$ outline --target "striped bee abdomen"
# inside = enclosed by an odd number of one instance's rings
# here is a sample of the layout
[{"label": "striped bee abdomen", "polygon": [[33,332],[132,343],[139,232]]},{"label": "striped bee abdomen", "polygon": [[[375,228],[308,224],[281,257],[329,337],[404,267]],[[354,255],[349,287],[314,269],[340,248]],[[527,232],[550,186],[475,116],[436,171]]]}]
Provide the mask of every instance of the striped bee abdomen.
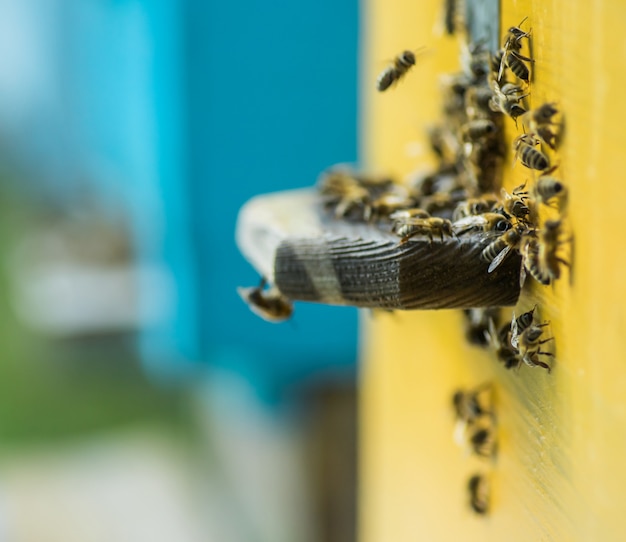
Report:
[{"label": "striped bee abdomen", "polygon": [[289,299],[360,307],[394,309],[432,309],[507,306],[516,304],[520,292],[519,279],[521,260],[519,254],[513,253],[492,273],[488,272],[489,263],[480,254],[494,239],[494,234],[474,231],[454,237],[435,238],[431,240],[425,236],[413,237],[401,243],[399,237],[376,226],[335,219],[322,212],[316,192],[308,190],[297,190],[256,197],[246,204],[240,213],[237,236],[241,251],[262,275]]}]

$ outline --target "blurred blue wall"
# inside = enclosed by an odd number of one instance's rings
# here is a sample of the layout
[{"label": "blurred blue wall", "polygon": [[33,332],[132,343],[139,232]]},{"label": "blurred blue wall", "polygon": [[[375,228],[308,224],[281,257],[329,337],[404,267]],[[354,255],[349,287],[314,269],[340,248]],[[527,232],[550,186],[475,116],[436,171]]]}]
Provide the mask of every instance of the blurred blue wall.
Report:
[{"label": "blurred blue wall", "polygon": [[[131,225],[139,262],[167,270],[174,286],[171,310],[165,319],[143,331],[140,344],[148,371],[162,380],[189,374],[199,363],[233,369],[251,380],[261,393],[270,399],[287,384],[326,370],[354,376],[356,349],[356,312],[352,309],[297,305],[293,322],[272,325],[255,317],[235,294],[237,285],[255,285],[259,278],[233,244],[237,210],[249,198],[260,193],[312,185],[319,172],[335,162],[356,162],[358,6],[356,0],[301,2],[207,2],[199,0],[24,0],[18,3],[0,0],[0,44],[7,53],[0,61],[0,135],[3,141],[3,165],[21,173],[21,189],[57,207],[77,207],[86,192],[116,219],[123,215]],[[162,294],[147,280],[142,285],[142,308],[150,312],[155,297]]]}]

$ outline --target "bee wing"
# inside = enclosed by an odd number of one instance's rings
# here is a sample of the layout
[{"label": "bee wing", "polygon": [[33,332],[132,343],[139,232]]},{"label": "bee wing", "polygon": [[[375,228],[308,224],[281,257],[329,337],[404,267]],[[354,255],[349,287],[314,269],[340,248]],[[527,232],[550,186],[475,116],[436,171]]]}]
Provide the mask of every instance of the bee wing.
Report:
[{"label": "bee wing", "polygon": [[511,341],[510,339],[511,344],[514,348],[519,349],[519,331],[516,317],[514,311],[512,315],[511,326]]},{"label": "bee wing", "polygon": [[525,265],[522,263],[520,271],[520,287],[521,289],[524,285],[526,279],[527,273]]},{"label": "bee wing", "polygon": [[498,330],[496,328],[495,322],[493,318],[489,318],[487,335],[489,342],[495,350],[498,350],[501,346],[499,338]]},{"label": "bee wing", "polygon": [[478,228],[482,228],[488,223],[487,219],[480,215],[472,215],[460,219],[453,223],[452,227],[455,234],[460,234],[468,232]]},{"label": "bee wing", "polygon": [[492,273],[505,259],[508,254],[509,254],[511,250],[511,246],[507,245],[492,261],[488,269],[488,273]]}]

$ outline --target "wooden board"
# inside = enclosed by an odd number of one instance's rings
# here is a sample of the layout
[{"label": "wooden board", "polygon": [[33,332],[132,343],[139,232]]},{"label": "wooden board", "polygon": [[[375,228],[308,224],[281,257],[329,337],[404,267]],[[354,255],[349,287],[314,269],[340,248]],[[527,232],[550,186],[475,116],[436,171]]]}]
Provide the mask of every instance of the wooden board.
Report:
[{"label": "wooden board", "polygon": [[[504,370],[490,354],[464,342],[461,314],[451,311],[363,315],[360,432],[360,538],[363,542],[433,540],[531,540],[554,541],[623,540],[626,536],[626,370],[626,257],[619,238],[623,217],[623,132],[626,104],[622,97],[626,58],[622,26],[626,18],[626,4],[618,2],[502,1],[501,26],[505,29],[529,16],[525,24],[532,29],[535,64],[532,105],[556,100],[566,116],[566,136],[557,156],[559,175],[571,190],[567,220],[574,236],[573,269],[553,287],[539,287],[522,301],[517,314],[538,301],[556,339],[556,360],[552,374],[523,367],[518,373]],[[432,163],[427,153],[424,127],[439,118],[438,74],[458,70],[458,41],[433,34],[444,2],[396,0],[368,0],[366,7],[363,71],[362,153],[373,169],[401,176]],[[453,421],[450,399],[455,388],[475,385],[488,380],[494,383],[498,423],[499,453],[495,465],[468,456],[452,441]],[[430,49],[409,77],[389,93],[377,95],[373,87],[377,72],[399,51],[424,45]],[[465,483],[476,470],[490,471],[492,486],[491,511],[487,517],[477,517],[468,509]],[[507,167],[506,186],[512,188],[530,176],[521,166]],[[509,134],[516,134],[514,123],[506,121]]]}]

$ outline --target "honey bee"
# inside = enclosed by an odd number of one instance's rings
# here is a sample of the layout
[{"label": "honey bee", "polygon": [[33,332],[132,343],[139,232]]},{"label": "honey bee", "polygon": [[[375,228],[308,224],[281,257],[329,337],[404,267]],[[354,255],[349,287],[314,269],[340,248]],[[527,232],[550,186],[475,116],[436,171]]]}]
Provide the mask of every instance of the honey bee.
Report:
[{"label": "honey bee", "polygon": [[511,343],[515,348],[519,348],[519,340],[520,334],[530,327],[534,320],[534,313],[538,305],[535,305],[532,310],[526,312],[522,314],[516,318],[514,312],[511,322]]},{"label": "honey bee", "polygon": [[502,214],[491,212],[477,215],[468,216],[454,222],[453,226],[454,230],[457,235],[471,231],[477,231],[503,233],[512,227],[512,223]]},{"label": "honey bee", "polygon": [[513,193],[509,194],[503,187],[501,191],[503,198],[503,208],[505,216],[507,215],[515,217],[518,221],[527,222],[526,218],[530,213],[530,209],[527,204],[528,198],[528,192],[524,191],[525,183],[513,189]]},{"label": "honey bee", "polygon": [[560,181],[551,176],[541,175],[537,181],[534,188],[534,193],[536,200],[548,206],[550,200],[556,198],[560,201],[564,200],[567,195],[567,187]]},{"label": "honey bee", "polygon": [[516,85],[508,83],[501,88],[496,80],[491,82],[493,95],[489,104],[490,109],[495,112],[500,112],[505,114],[514,120],[528,112],[520,102],[529,95],[518,92],[521,88]]},{"label": "honey bee", "polygon": [[468,439],[471,451],[477,455],[485,458],[489,458],[494,456],[496,452],[496,444],[495,429],[492,416],[480,416],[470,427],[470,433]]},{"label": "honey bee", "polygon": [[[527,83],[529,80],[529,70],[523,61],[534,62],[531,58],[523,56],[520,52],[522,47],[521,40],[524,38],[530,39],[530,32],[525,32],[519,27],[510,27],[505,37],[502,55],[498,73],[498,81],[502,78],[505,65],[510,68],[513,73],[520,79]],[[526,19],[526,17],[520,24],[520,27]]]},{"label": "honey bee", "polygon": [[551,278],[539,262],[539,244],[538,240],[529,236],[524,238],[521,246],[522,260],[523,264],[520,274],[520,285],[523,286],[527,272],[536,280],[541,284],[546,285],[550,284]]},{"label": "honey bee", "polygon": [[495,320],[490,320],[488,333],[489,337],[489,342],[496,354],[497,359],[504,364],[506,369],[511,369],[519,366],[520,361],[519,356],[519,351],[510,344],[511,336],[510,325],[506,324],[499,330],[497,330]]},{"label": "honey bee", "polygon": [[465,339],[471,344],[481,347],[485,347],[489,346],[489,323],[490,319],[498,319],[499,312],[497,308],[485,308],[481,309],[468,309],[464,310],[465,320]]},{"label": "honey bee", "polygon": [[483,214],[492,211],[499,201],[495,194],[486,194],[476,198],[470,198],[458,204],[453,213],[453,221],[457,221],[465,217]]},{"label": "honey bee", "polygon": [[527,123],[530,133],[536,136],[554,150],[557,144],[557,135],[552,128],[557,125],[552,121],[552,117],[558,113],[558,109],[555,107],[556,103],[545,103],[539,107],[530,111],[526,114],[527,118]]},{"label": "honey bee", "polygon": [[502,78],[499,76],[500,70],[502,65],[505,52],[504,48],[500,48],[495,54],[492,54],[490,61],[491,72],[495,75],[498,81]]},{"label": "honey bee", "polygon": [[543,171],[550,168],[550,161],[549,157],[535,147],[540,143],[538,137],[528,134],[522,134],[515,139],[513,143],[513,148],[515,152],[515,158],[520,160],[522,164],[530,169],[541,171]]},{"label": "honey bee", "polygon": [[490,119],[476,119],[468,122],[461,127],[461,136],[464,141],[476,141],[492,135],[497,131],[496,125]]},{"label": "honey bee", "polygon": [[406,218],[396,218],[393,227],[393,232],[402,238],[400,244],[406,243],[409,239],[418,235],[426,235],[432,244],[434,235],[439,235],[442,243],[445,236],[454,237],[455,233],[452,229],[452,223],[447,219],[436,217],[408,217]]},{"label": "honey bee", "polygon": [[454,194],[456,193],[445,191],[447,192],[436,192],[427,197],[421,198],[419,203],[430,215],[442,215],[446,217],[451,216],[458,203],[459,199],[463,194]]},{"label": "honey bee", "polygon": [[488,273],[492,272],[499,267],[511,251],[519,248],[525,229],[521,225],[510,229],[487,246],[481,253],[482,258],[489,262]]},{"label": "honey bee", "polygon": [[397,211],[409,208],[415,205],[414,199],[409,197],[407,193],[398,190],[393,192],[388,192],[383,194],[374,200],[367,206],[364,216],[366,221],[377,220],[383,218],[388,218],[393,213]]},{"label": "honey bee", "polygon": [[238,286],[237,291],[240,296],[249,306],[252,311],[262,318],[270,322],[279,322],[289,319],[293,312],[293,307],[292,302],[275,287],[265,289],[266,284],[266,280],[262,278],[259,286],[246,288]]},{"label": "honey bee", "polygon": [[545,369],[550,373],[552,368],[546,363],[540,360],[539,357],[541,355],[547,356],[554,357],[554,354],[536,349],[538,350],[530,350],[523,355],[522,360],[527,366],[532,367],[541,367]]},{"label": "honey bee", "polygon": [[403,78],[416,62],[416,52],[409,50],[405,50],[394,58],[391,64],[384,69],[377,78],[377,89],[379,92],[383,92]]},{"label": "honey bee", "polygon": [[475,85],[468,88],[465,94],[465,110],[468,118],[473,119],[477,119],[492,116],[489,104],[493,95],[493,93],[489,87],[484,85],[477,86]]},{"label": "honey bee", "polygon": [[468,481],[467,487],[469,492],[469,503],[472,510],[477,514],[484,515],[488,513],[489,509],[490,487],[487,477],[483,474],[474,474]]},{"label": "honey bee", "polygon": [[347,217],[355,213],[358,219],[365,219],[369,214],[370,192],[364,187],[357,184],[348,188],[347,188],[335,206],[335,217],[340,218]]},{"label": "honey bee", "polygon": [[540,234],[540,241],[538,247],[538,263],[542,276],[547,276],[551,280],[557,280],[560,276],[560,264],[568,266],[570,264],[560,257],[557,252],[560,245],[565,243],[560,240],[562,220],[546,220]]},{"label": "honey bee", "polygon": [[484,383],[473,389],[467,390],[457,390],[453,395],[452,400],[456,418],[459,422],[472,423],[481,416],[492,413],[491,397],[492,389],[490,383]]}]

